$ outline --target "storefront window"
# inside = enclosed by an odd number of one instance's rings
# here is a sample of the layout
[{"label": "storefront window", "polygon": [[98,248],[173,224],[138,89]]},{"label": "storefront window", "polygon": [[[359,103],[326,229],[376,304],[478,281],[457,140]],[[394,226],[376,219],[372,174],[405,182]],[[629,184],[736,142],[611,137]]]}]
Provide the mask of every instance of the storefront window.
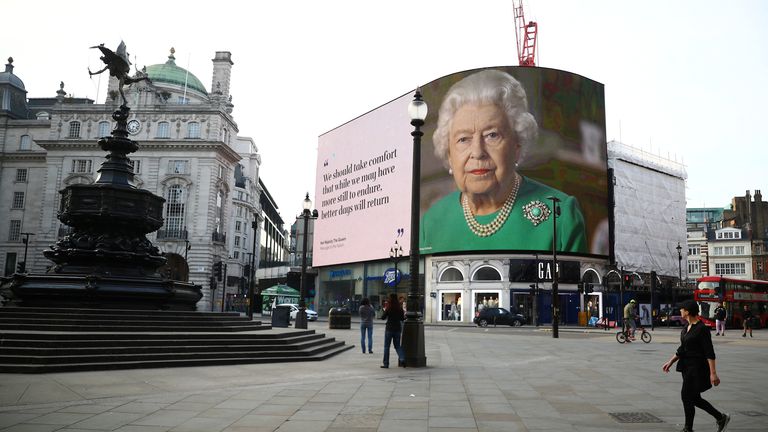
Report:
[{"label": "storefront window", "polygon": [[488,307],[500,307],[499,302],[500,293],[498,291],[488,292],[482,292],[476,291],[474,294],[475,298],[474,307],[474,311],[477,312],[482,309]]},{"label": "storefront window", "polygon": [[440,299],[440,321],[462,321],[461,312],[462,301],[460,292],[442,292]]}]

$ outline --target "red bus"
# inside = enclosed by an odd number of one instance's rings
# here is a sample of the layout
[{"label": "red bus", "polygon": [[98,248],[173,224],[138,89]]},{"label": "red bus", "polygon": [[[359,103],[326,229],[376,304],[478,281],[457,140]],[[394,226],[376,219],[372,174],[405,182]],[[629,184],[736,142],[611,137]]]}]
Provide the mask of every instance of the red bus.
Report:
[{"label": "red bus", "polygon": [[711,327],[715,326],[714,310],[721,300],[727,312],[726,327],[742,328],[742,316],[745,305],[749,307],[755,317],[759,317],[760,327],[765,327],[768,316],[768,281],[740,279],[718,276],[705,276],[697,280],[697,288],[694,293],[694,300],[698,302],[700,306],[702,320]]}]

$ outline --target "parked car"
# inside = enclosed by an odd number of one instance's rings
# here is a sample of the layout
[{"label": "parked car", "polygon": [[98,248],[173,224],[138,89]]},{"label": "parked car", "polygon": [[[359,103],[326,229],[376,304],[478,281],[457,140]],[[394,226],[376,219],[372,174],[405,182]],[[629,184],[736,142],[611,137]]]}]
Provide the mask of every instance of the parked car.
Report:
[{"label": "parked car", "polygon": [[666,315],[662,315],[659,321],[659,326],[681,326],[688,323],[679,315],[679,309],[675,309],[677,310],[672,310],[670,314]]},{"label": "parked car", "polygon": [[501,325],[522,326],[526,321],[525,317],[518,313],[510,313],[506,308],[486,307],[477,312],[473,322],[480,327],[486,327],[490,324],[495,325]]},{"label": "parked car", "polygon": [[[277,306],[287,306],[291,308],[290,313],[290,319],[295,321],[299,308],[298,304],[281,304]],[[311,321],[315,321],[318,319],[318,315],[316,311],[307,308],[305,311],[307,316],[307,320]]]}]

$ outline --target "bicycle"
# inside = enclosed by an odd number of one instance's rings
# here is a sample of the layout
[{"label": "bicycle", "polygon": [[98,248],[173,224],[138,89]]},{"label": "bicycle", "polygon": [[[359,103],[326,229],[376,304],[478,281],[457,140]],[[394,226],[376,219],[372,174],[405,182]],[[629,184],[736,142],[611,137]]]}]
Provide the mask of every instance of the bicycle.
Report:
[{"label": "bicycle", "polygon": [[[631,329],[627,326],[628,327],[618,332],[617,331],[616,338],[617,342],[623,344],[627,342],[631,342]],[[646,331],[644,327],[639,326],[637,331],[641,332],[640,339],[645,343],[651,343],[652,337],[650,333]]]}]

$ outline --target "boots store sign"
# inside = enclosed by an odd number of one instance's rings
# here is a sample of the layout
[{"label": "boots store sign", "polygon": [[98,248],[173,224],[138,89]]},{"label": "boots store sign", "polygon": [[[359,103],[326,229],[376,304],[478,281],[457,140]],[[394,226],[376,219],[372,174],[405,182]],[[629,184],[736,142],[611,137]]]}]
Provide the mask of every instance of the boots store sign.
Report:
[{"label": "boots store sign", "polygon": [[[554,268],[551,260],[510,260],[510,273],[509,278],[511,282],[545,282],[552,281]],[[558,282],[563,283],[576,283],[580,282],[580,262],[558,260],[559,273]]]}]

